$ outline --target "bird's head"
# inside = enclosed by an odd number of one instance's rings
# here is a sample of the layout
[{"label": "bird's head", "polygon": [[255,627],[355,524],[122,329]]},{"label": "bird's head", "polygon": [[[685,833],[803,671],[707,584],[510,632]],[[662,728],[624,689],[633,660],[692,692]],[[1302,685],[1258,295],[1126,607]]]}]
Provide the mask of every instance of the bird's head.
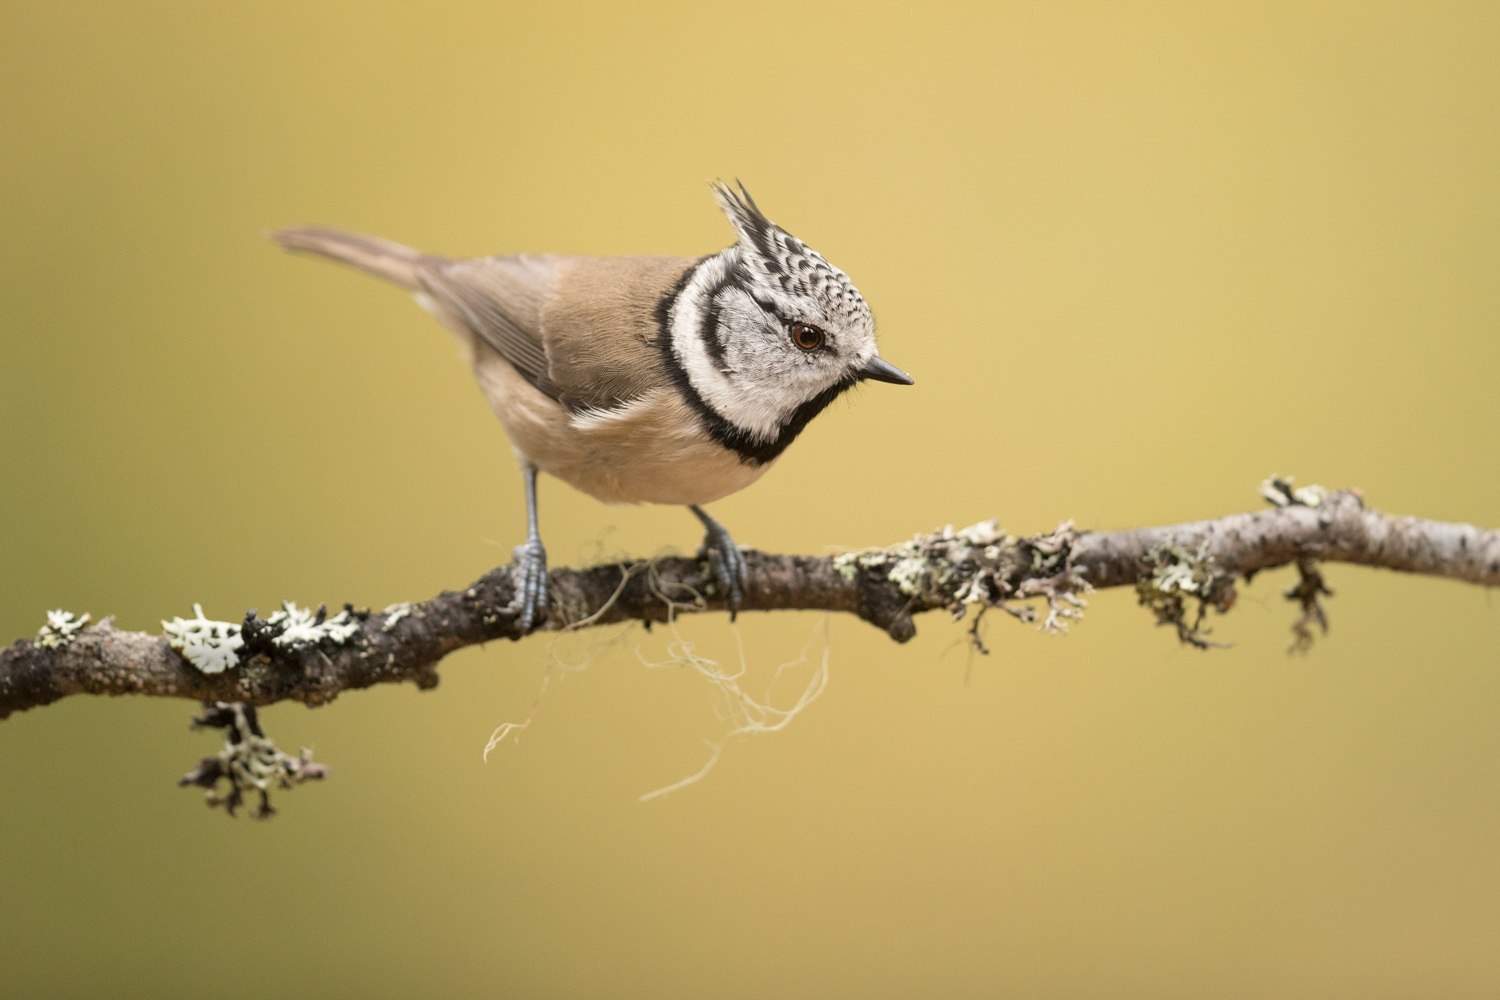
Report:
[{"label": "bird's head", "polygon": [[734,245],[698,264],[672,308],[672,347],[688,381],[706,408],[729,425],[730,443],[749,461],[767,461],[777,456],[813,417],[847,389],[866,379],[908,385],[914,380],[879,356],[870,308],[846,275],[801,241],[765,218],[745,189],[713,183],[715,196],[739,237]]}]

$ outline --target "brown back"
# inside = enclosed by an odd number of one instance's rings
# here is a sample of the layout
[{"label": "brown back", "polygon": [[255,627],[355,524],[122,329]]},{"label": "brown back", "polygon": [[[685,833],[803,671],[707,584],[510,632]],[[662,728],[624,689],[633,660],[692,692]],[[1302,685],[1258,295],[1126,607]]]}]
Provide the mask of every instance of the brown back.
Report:
[{"label": "brown back", "polygon": [[550,378],[560,391],[560,398],[569,408],[605,408],[670,384],[659,344],[659,306],[695,259],[645,255],[639,256],[570,259],[543,308],[542,327]]},{"label": "brown back", "polygon": [[595,257],[529,254],[450,261],[429,256],[423,260],[423,288],[461,316],[467,326],[539,389],[571,409],[608,408],[668,384],[658,341],[658,306],[695,259],[657,256]]}]

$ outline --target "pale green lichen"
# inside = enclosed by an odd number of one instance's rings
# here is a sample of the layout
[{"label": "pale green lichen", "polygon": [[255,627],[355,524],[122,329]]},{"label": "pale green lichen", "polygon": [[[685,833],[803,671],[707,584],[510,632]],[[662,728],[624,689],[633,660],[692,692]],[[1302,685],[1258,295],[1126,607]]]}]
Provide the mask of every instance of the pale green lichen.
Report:
[{"label": "pale green lichen", "polygon": [[1161,595],[1190,594],[1201,594],[1212,579],[1212,558],[1208,553],[1208,542],[1205,538],[1196,551],[1189,551],[1181,546],[1166,542],[1152,550],[1149,557],[1157,564],[1147,585],[1153,592]]},{"label": "pale green lichen", "polygon": [[300,608],[293,602],[283,602],[283,610],[273,614],[266,620],[270,625],[283,627],[273,640],[277,646],[288,649],[317,644],[326,639],[342,645],[360,631],[361,623],[352,617],[347,609],[332,617],[326,617],[326,609],[321,607],[315,610]]},{"label": "pale green lichen", "polygon": [[[1015,597],[1025,598],[1041,596],[1046,599],[1048,612],[1038,628],[1056,634],[1065,634],[1072,623],[1082,618],[1087,603],[1081,595],[1093,592],[1093,588],[1072,565],[1072,550],[1077,538],[1074,521],[1063,521],[1052,533],[1020,540],[1018,547],[1030,548],[1032,572],[1015,590]],[[1029,604],[1017,608],[1001,601],[1000,608],[1026,622],[1036,621],[1037,613]]]},{"label": "pale green lichen", "polygon": [[[936,578],[927,558],[922,555],[912,555],[898,560],[888,571],[887,578],[899,588],[902,593],[913,596],[921,594],[932,583],[940,584],[943,580]],[[946,572],[946,567],[939,567],[936,574],[952,575]]]},{"label": "pale green lichen", "polygon": [[238,650],[244,647],[238,624],[207,619],[200,604],[193,605],[195,617],[191,619],[174,618],[171,622],[162,621],[163,631],[169,638],[169,644],[203,674],[216,674],[239,665]]},{"label": "pale green lichen", "polygon": [[1000,550],[994,543],[1005,538],[995,518],[957,531],[950,524],[929,535],[916,535],[913,539],[883,548],[871,548],[840,554],[833,558],[834,568],[847,580],[853,580],[860,570],[886,568],[886,577],[908,596],[931,594],[943,588],[955,579],[955,567],[975,558],[975,549],[982,549],[982,558],[994,561],[1000,557]]},{"label": "pale green lichen", "polygon": [[[912,600],[911,606],[946,607],[959,619],[972,607],[979,607],[970,636],[982,651],[977,630],[980,618],[988,608],[999,608],[1025,622],[1041,622],[1040,627],[1048,632],[1065,632],[1070,622],[1081,617],[1086,602],[1080,597],[1092,589],[1070,562],[1076,534],[1072,522],[1064,522],[1054,532],[1023,539],[1006,534],[995,518],[955,531],[952,525],[886,548],[866,549],[834,556],[834,567],[845,579],[853,580],[860,571],[884,572],[885,578]],[[1046,618],[1034,608],[1023,602],[1035,598],[1047,600]]]},{"label": "pale green lichen", "polygon": [[[272,786],[287,790],[308,780],[322,780],[330,769],[313,761],[311,751],[304,747],[297,758],[282,752],[261,728],[254,708],[244,703],[219,701],[205,706],[205,715],[193,719],[194,728],[205,727],[225,729],[224,746],[217,755],[201,759],[197,768],[179,779],[180,786],[195,785],[206,788],[205,801],[211,807],[223,807],[231,817],[243,803],[246,792],[258,792],[259,804],[250,810],[251,818],[266,819],[275,813],[269,802],[269,792]],[[228,793],[219,792],[220,781],[228,783]]]},{"label": "pale green lichen", "polygon": [[1328,490],[1317,484],[1299,488],[1294,486],[1295,477],[1272,475],[1262,482],[1259,489],[1259,494],[1269,502],[1278,507],[1298,506],[1317,507],[1321,505],[1328,495]]},{"label": "pale green lichen", "polygon": [[894,552],[912,544],[902,543],[889,549],[883,548],[872,548],[839,554],[833,558],[834,567],[846,580],[852,581],[860,569],[871,569],[886,565]]},{"label": "pale green lichen", "polygon": [[[1216,645],[1205,639],[1210,631],[1201,626],[1210,606],[1223,613],[1229,610],[1236,597],[1232,578],[1217,571],[1207,538],[1201,540],[1196,549],[1188,549],[1169,536],[1144,554],[1143,562],[1150,573],[1142,572],[1135,581],[1139,603],[1151,609],[1160,625],[1173,625],[1183,643],[1206,649]],[[1187,620],[1189,598],[1198,601],[1196,615],[1191,623]]]},{"label": "pale green lichen", "polygon": [[90,614],[86,613],[80,617],[61,609],[46,612],[47,622],[39,631],[36,644],[44,648],[59,648],[70,645],[91,619]]}]

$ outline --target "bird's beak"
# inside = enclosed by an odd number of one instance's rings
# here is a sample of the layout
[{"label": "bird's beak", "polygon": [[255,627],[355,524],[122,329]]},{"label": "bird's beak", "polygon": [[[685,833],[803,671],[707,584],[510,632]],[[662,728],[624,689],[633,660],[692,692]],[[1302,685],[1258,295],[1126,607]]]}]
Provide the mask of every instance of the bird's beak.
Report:
[{"label": "bird's beak", "polygon": [[862,379],[874,380],[901,385],[911,385],[915,382],[909,375],[879,357],[875,355],[857,372]]}]

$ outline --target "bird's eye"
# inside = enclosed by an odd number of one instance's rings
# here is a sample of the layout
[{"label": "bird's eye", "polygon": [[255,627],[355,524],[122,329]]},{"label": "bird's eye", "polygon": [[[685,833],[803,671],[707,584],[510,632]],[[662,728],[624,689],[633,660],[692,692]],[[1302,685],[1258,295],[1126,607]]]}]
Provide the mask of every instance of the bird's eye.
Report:
[{"label": "bird's eye", "polygon": [[796,323],[790,326],[790,336],[797,347],[804,351],[813,351],[823,345],[825,337],[824,332],[817,327],[809,324]]}]

